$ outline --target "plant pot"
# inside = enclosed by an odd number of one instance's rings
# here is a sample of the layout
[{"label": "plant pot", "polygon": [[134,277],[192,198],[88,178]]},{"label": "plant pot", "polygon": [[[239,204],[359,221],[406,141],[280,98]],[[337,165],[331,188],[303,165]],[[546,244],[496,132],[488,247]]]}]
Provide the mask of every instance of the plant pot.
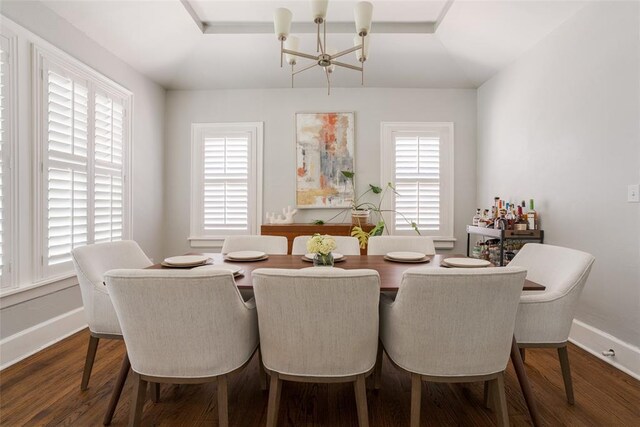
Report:
[{"label": "plant pot", "polygon": [[352,219],[352,224],[357,225],[363,225],[369,223],[370,211],[368,210],[356,209],[352,209],[351,213]]},{"label": "plant pot", "polygon": [[325,254],[316,253],[313,259],[313,263],[314,267],[333,267],[334,265],[334,258],[332,254],[333,253]]}]

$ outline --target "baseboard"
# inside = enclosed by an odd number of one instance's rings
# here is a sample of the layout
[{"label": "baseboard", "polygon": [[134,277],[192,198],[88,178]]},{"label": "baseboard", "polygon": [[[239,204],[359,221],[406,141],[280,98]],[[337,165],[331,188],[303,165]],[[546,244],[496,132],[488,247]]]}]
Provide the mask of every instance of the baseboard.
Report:
[{"label": "baseboard", "polygon": [[[569,341],[613,366],[639,380],[640,380],[640,349],[592,326],[578,320],[574,320],[572,326],[570,334]],[[615,352],[615,356],[609,357],[603,356],[601,352],[613,349]]]},{"label": "baseboard", "polygon": [[80,307],[10,336],[0,341],[0,370],[4,369],[81,330],[87,327],[87,325],[84,313],[84,308]]}]

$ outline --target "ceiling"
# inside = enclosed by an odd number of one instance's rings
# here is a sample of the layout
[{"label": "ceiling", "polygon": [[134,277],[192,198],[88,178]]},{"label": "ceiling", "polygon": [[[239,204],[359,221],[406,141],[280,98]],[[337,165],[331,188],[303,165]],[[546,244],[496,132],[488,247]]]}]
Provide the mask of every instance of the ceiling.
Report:
[{"label": "ceiling", "polygon": [[[247,1],[189,0],[189,5],[199,21],[203,21],[215,34],[204,34],[180,0],[132,0],[128,1],[84,0],[59,1],[49,0],[45,5],[107,49],[139,71],[168,89],[275,88],[291,86],[290,72],[279,67],[279,43],[271,29],[273,9],[285,6],[292,11],[294,24],[312,22],[309,1]],[[372,0],[374,10],[369,57],[365,64],[365,85],[371,87],[475,88],[530,48],[565,21],[585,4],[581,1],[529,1],[511,0],[497,1],[465,0],[443,1]],[[331,23],[352,23],[355,1],[330,0],[327,16],[327,44],[339,51],[353,46],[353,34],[331,33]],[[296,87],[323,87],[327,84],[322,72],[316,68],[296,76]],[[342,87],[360,86],[360,73],[339,68],[332,77],[332,85]],[[311,53],[315,51],[315,34],[300,34],[300,50]],[[430,25],[426,31],[414,32],[410,24]],[[343,61],[357,64],[352,53]],[[376,32],[376,21],[383,32]]]}]

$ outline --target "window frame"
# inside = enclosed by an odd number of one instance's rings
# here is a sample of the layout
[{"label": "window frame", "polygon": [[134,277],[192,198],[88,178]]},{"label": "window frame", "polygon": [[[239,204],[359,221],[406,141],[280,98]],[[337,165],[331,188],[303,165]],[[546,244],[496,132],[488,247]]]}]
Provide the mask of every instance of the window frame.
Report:
[{"label": "window frame", "polygon": [[130,238],[132,229],[131,176],[131,162],[133,139],[133,93],[87,65],[56,48],[46,47],[33,42],[32,47],[33,91],[34,159],[34,170],[38,172],[35,181],[34,210],[34,277],[37,283],[47,283],[75,276],[75,271],[70,262],[52,266],[47,265],[47,193],[46,171],[48,166],[47,109],[47,85],[44,77],[50,68],[77,80],[86,82],[88,91],[87,142],[87,191],[88,195],[87,216],[87,245],[94,241],[95,159],[94,147],[95,131],[95,94],[102,93],[121,99],[123,106],[123,151],[122,170],[123,184],[122,217],[123,221],[122,240]]},{"label": "window frame", "polygon": [[[191,123],[191,159],[190,172],[191,176],[190,207],[190,234],[188,238],[191,247],[221,247],[225,238],[230,235],[245,234],[259,234],[262,222],[263,188],[263,164],[264,122],[236,122],[232,123]],[[243,132],[250,133],[249,150],[249,175],[247,180],[249,188],[248,215],[249,231],[237,233],[222,232],[207,233],[204,229],[204,221],[203,202],[201,196],[204,189],[204,173],[203,168],[204,156],[204,137],[211,135],[219,135]]]},{"label": "window frame", "polygon": [[[454,232],[454,122],[381,122],[381,183],[385,185],[390,182],[395,184],[395,144],[394,135],[398,133],[407,134],[427,134],[438,133],[441,142],[440,149],[440,220],[441,228],[437,232],[421,231],[422,235],[429,236],[433,238],[437,248],[449,249],[453,247],[455,241]],[[389,233],[393,235],[414,235],[415,231],[395,231],[395,214],[389,212],[384,215]],[[382,208],[386,210],[395,210],[395,195],[392,191],[383,201]]]},{"label": "window frame", "polygon": [[9,265],[8,271],[3,271],[0,280],[0,289],[3,294],[18,287],[18,248],[17,244],[18,212],[18,185],[19,181],[17,172],[18,134],[18,100],[17,93],[19,81],[18,76],[17,45],[19,37],[3,25],[0,38],[4,39],[4,43],[7,50],[7,65],[6,70],[8,77],[5,81],[6,92],[5,93],[6,103],[3,113],[5,117],[3,131],[6,137],[2,149],[3,160],[2,164],[5,169],[6,176],[3,176],[3,209],[2,242],[3,249],[2,254],[4,265]]}]

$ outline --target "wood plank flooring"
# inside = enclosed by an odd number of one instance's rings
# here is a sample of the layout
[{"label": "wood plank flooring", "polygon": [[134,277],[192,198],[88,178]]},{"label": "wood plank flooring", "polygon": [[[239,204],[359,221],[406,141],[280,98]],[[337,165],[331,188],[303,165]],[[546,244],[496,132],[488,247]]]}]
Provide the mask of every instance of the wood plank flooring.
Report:
[{"label": "wood plank flooring", "polygon": [[[80,384],[89,335],[86,329],[9,368],[0,373],[0,426],[60,426],[100,426],[117,375],[124,349],[123,342],[101,340],[88,389],[81,393]],[[640,426],[640,382],[621,372],[571,344],[569,352],[574,382],[576,405],[572,407],[566,403],[560,368],[555,349],[527,350],[526,367],[544,424],[550,426]],[[357,426],[357,414],[352,384],[336,384],[324,385],[284,383],[278,426]],[[423,383],[422,402],[422,426],[495,426],[494,413],[482,406],[483,384],[452,385]],[[201,385],[162,385],[160,403],[147,402],[144,409],[143,426],[214,426],[218,424],[216,384]],[[409,426],[411,377],[397,371],[385,358],[381,391],[367,391],[371,426]],[[256,358],[229,382],[229,420],[231,426],[263,426],[266,422],[267,393],[260,390]],[[530,422],[514,373],[510,366],[506,379],[507,399],[511,426],[528,426]],[[112,426],[122,426],[128,423],[131,387],[129,378],[114,418]]]}]

